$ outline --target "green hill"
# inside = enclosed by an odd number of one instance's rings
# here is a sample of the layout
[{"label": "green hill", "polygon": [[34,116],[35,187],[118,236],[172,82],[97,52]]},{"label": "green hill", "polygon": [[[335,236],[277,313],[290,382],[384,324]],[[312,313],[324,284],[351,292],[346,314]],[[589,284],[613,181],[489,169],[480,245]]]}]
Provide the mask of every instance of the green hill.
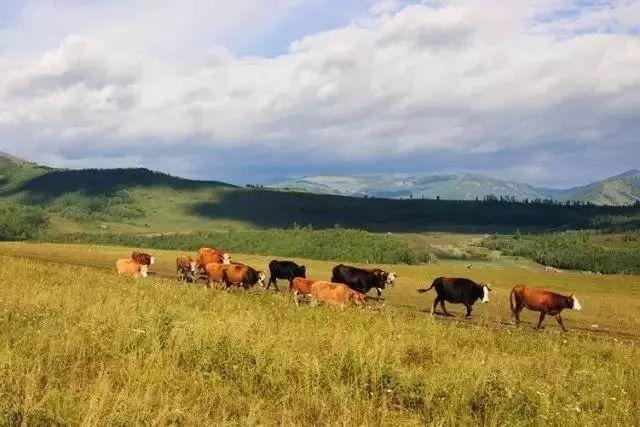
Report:
[{"label": "green hill", "polygon": [[586,186],[574,189],[567,194],[561,197],[562,200],[578,200],[601,205],[630,205],[640,201],[640,170],[630,170],[620,175],[616,176],[592,183]]},{"label": "green hill", "polygon": [[351,197],[237,187],[216,181],[193,181],[143,169],[96,169],[74,170],[49,168],[7,157],[0,157],[0,196],[4,204],[18,205],[40,210],[48,222],[48,229],[55,232],[91,232],[102,231],[152,234],[157,233],[243,229],[287,228],[295,224],[317,228],[329,228],[337,224],[343,227],[367,229],[372,231],[411,232],[448,229],[512,230],[516,228],[600,227],[615,223],[632,224],[640,218],[639,208],[629,207],[565,206],[549,203],[522,203],[494,200],[484,201],[400,200]]}]

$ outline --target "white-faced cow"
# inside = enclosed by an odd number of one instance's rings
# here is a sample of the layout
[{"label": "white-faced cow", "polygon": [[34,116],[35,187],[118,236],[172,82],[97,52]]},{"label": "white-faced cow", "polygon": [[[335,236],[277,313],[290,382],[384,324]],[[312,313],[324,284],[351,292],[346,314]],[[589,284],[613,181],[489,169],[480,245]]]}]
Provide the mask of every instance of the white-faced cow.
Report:
[{"label": "white-faced cow", "polygon": [[149,266],[154,264],[155,262],[155,257],[149,254],[143,252],[137,251],[133,251],[131,258],[139,264],[145,265]]},{"label": "white-faced cow", "polygon": [[[336,283],[341,283],[345,284],[352,289],[358,292],[365,294],[373,288],[377,290],[378,296],[381,296],[383,290],[388,285],[392,285],[393,280],[389,281],[390,274],[380,269],[365,269],[339,264],[333,268],[331,282]],[[393,273],[392,279],[395,279],[395,274]]]},{"label": "white-faced cow", "polygon": [[524,307],[532,311],[540,312],[539,320],[536,329],[539,329],[544,319],[547,314],[555,316],[563,331],[566,331],[560,314],[563,309],[570,309],[579,311],[583,308],[577,298],[572,294],[568,295],[564,295],[541,289],[518,285],[513,288],[510,295],[510,304],[511,310],[516,318],[517,323],[520,323],[520,313]]},{"label": "white-faced cow", "polygon": [[429,291],[434,287],[437,294],[433,304],[432,314],[436,313],[436,307],[439,302],[445,316],[453,316],[446,311],[445,302],[464,304],[466,308],[466,314],[465,318],[470,318],[473,304],[480,298],[484,304],[489,302],[489,285],[485,284],[478,284],[471,280],[464,278],[454,278],[440,277],[435,279],[430,287],[425,289],[418,289],[418,293],[424,293]]},{"label": "white-faced cow", "polygon": [[273,282],[276,291],[278,291],[277,283],[277,279],[289,280],[289,288],[291,291],[292,285],[292,280],[297,277],[302,278],[306,278],[306,268],[304,265],[300,266],[294,262],[290,261],[285,261],[273,260],[269,263],[270,277],[266,289],[268,290]]},{"label": "white-faced cow", "polygon": [[189,255],[183,255],[176,258],[176,270],[179,281],[185,281],[183,282],[193,283],[196,279],[196,263]]}]

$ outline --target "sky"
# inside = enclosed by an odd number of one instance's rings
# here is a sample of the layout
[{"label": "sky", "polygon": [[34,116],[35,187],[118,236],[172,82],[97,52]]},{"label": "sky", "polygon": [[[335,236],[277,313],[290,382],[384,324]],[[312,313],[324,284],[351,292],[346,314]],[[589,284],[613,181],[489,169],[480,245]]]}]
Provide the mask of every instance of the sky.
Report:
[{"label": "sky", "polygon": [[0,0],[0,149],[23,158],[57,167],[146,167],[189,178],[221,180],[238,184],[275,182],[292,177],[321,174],[408,173],[473,173],[549,187],[569,187],[640,167],[640,0],[425,0],[421,1],[367,0],[147,0],[72,0],[50,1]]}]

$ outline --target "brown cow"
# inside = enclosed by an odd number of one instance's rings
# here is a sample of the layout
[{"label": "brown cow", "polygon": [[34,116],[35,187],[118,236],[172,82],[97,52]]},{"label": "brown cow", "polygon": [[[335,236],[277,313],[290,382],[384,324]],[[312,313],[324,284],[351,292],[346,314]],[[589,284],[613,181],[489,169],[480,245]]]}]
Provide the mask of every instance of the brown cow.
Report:
[{"label": "brown cow", "polygon": [[544,319],[547,314],[554,316],[564,331],[566,331],[560,314],[563,309],[571,309],[579,311],[583,308],[577,298],[572,293],[568,296],[541,289],[533,288],[521,285],[513,287],[510,296],[510,306],[513,313],[516,318],[517,323],[520,323],[520,313],[524,307],[532,311],[536,311],[540,312],[539,320],[536,329],[539,329]]},{"label": "brown cow", "polygon": [[116,261],[116,265],[117,271],[119,275],[130,275],[137,278],[138,277],[146,278],[148,271],[148,266],[145,264],[141,264],[129,258],[123,258]]},{"label": "brown cow", "polygon": [[140,264],[143,264],[149,266],[154,264],[155,262],[155,257],[149,254],[142,252],[137,251],[133,251],[131,258],[133,260]]},{"label": "brown cow", "polygon": [[228,254],[217,248],[207,248],[203,247],[198,250],[196,259],[198,268],[205,272],[205,268],[207,264],[212,263],[230,264],[230,258]]},{"label": "brown cow", "polygon": [[301,295],[305,296],[311,294],[311,286],[317,281],[300,277],[296,277],[292,279],[290,289],[293,293],[293,298],[296,305],[299,305],[299,296]]},{"label": "brown cow", "polygon": [[231,284],[240,285],[246,289],[256,284],[260,286],[264,286],[264,281],[266,277],[265,273],[261,271],[258,271],[246,265],[234,264],[225,265],[223,272],[223,281],[228,288]]},{"label": "brown cow", "polygon": [[221,263],[210,263],[205,266],[205,271],[207,278],[207,287],[211,288],[214,283],[218,285],[224,284],[225,278],[224,272],[226,265]]},{"label": "brown cow", "polygon": [[321,281],[319,281],[312,284],[311,289],[311,293],[312,301],[318,301],[326,304],[343,308],[350,303],[357,305],[363,304],[367,297],[362,293],[356,291],[343,284]]},{"label": "brown cow", "polygon": [[178,279],[179,281],[183,281],[191,283],[195,281],[196,269],[196,262],[192,260],[191,256],[183,255],[176,258],[176,268]]}]

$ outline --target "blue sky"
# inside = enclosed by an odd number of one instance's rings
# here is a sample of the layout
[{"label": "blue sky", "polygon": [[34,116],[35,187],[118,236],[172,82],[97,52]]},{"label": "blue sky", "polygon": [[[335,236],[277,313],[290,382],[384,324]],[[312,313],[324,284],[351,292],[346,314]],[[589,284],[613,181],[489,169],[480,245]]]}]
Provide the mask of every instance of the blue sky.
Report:
[{"label": "blue sky", "polygon": [[0,103],[0,150],[53,166],[76,167],[144,166],[191,178],[216,179],[239,183],[264,183],[301,175],[409,172],[421,173],[470,172],[551,187],[572,186],[640,167],[640,0],[601,1],[559,0],[446,0],[418,1],[330,0],[108,1],[27,1],[7,0],[0,3]]}]

